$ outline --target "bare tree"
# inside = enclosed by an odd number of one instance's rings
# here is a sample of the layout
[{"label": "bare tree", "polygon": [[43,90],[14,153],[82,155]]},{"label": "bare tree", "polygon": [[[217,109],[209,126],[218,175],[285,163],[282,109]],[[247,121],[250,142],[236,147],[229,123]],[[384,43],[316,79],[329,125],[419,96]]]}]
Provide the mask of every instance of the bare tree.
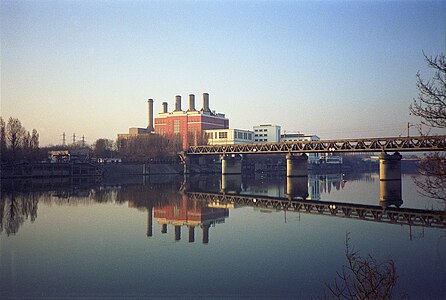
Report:
[{"label": "bare tree", "polygon": [[396,268],[394,262],[390,259],[383,262],[378,262],[370,255],[363,257],[350,245],[349,233],[347,233],[345,243],[345,255],[348,263],[342,267],[342,271],[338,272],[333,285],[326,285],[330,292],[330,295],[326,295],[326,298],[343,299],[394,299],[393,290],[397,282]]},{"label": "bare tree", "polygon": [[23,128],[21,123],[19,119],[10,117],[7,124],[6,129],[6,133],[7,141],[9,142],[9,146],[12,153],[12,160],[16,159],[18,154],[18,150],[21,148],[22,144],[25,134],[25,129]]},{"label": "bare tree", "polygon": [[6,159],[6,154],[7,150],[6,141],[6,126],[5,122],[1,116],[0,117],[0,155],[1,161],[7,160]]},{"label": "bare tree", "polygon": [[439,128],[446,128],[446,63],[445,56],[441,55],[433,57],[429,57],[423,53],[428,66],[434,70],[434,75],[432,79],[426,81],[421,78],[420,72],[417,73],[417,86],[419,93],[417,97],[410,106],[410,110],[413,115],[421,117],[421,122],[426,125]]},{"label": "bare tree", "polygon": [[[435,71],[432,79],[426,81],[421,78],[420,72],[417,73],[417,87],[419,92],[418,97],[410,106],[411,113],[421,118],[421,123],[431,127],[442,128],[446,128],[446,62],[444,54],[433,57],[429,57],[423,53],[428,66]],[[414,178],[415,182],[420,189],[421,194],[433,198],[440,199],[446,201],[446,156],[443,154],[435,153],[424,156],[419,165],[419,173],[423,176]]]},{"label": "bare tree", "polygon": [[438,153],[433,153],[423,158],[420,162],[418,167],[419,173],[423,177],[414,177],[414,181],[420,189],[422,194],[430,198],[439,199],[445,201],[446,205],[446,156]]}]

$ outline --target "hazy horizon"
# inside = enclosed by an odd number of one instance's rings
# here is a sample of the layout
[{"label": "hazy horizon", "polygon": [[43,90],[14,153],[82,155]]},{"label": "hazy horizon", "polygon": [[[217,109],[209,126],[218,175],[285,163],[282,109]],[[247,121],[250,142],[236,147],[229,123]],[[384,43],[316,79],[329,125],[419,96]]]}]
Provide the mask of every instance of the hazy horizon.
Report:
[{"label": "hazy horizon", "polygon": [[[323,139],[407,135],[407,122],[417,124],[419,119],[409,115],[409,105],[417,95],[416,82],[417,70],[426,79],[431,79],[432,73],[426,66],[423,55],[434,56],[446,53],[446,1],[380,2],[344,1],[322,2],[278,1],[153,1],[145,2],[53,1],[49,2],[1,1],[1,115],[5,120],[11,116],[19,118],[27,130],[38,129],[41,145],[61,144],[63,131],[67,134],[67,142],[74,132],[79,139],[82,135],[90,145],[98,138],[116,139],[117,133],[127,133],[129,127],[147,127],[147,98],[154,99],[155,114],[161,111],[161,102],[167,101],[171,112],[176,94],[182,95],[182,108],[187,107],[188,94],[195,94],[197,107],[201,107],[201,97],[204,92],[210,93],[210,109],[226,114],[230,121],[230,128],[249,129],[258,124],[276,124],[282,126],[282,131],[315,134]],[[416,134],[417,128],[411,127],[411,134]]]}]

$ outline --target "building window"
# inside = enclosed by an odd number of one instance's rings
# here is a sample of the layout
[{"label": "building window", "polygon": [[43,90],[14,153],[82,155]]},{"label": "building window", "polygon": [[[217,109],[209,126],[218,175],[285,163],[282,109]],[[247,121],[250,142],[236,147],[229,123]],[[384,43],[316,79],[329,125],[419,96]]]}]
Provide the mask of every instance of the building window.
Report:
[{"label": "building window", "polygon": [[227,132],[219,132],[219,139],[227,139]]},{"label": "building window", "polygon": [[174,120],[174,134],[176,134],[180,133],[180,120]]}]

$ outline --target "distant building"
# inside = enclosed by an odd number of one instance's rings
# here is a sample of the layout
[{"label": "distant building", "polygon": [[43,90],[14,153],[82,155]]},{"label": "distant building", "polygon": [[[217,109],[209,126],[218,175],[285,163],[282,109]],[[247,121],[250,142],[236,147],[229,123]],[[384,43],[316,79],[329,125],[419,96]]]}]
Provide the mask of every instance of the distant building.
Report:
[{"label": "distant building", "polygon": [[[317,141],[321,139],[316,135],[306,135],[302,133],[288,133],[284,132],[281,136],[281,142],[294,142],[313,141]],[[309,153],[308,156],[309,162],[312,163],[318,164],[320,161],[320,154],[318,153]]]},{"label": "distant building", "polygon": [[149,136],[150,134],[148,128],[144,128],[132,127],[130,128],[129,129],[129,133],[127,134],[118,134],[118,139],[127,139],[132,137],[145,136]]},{"label": "distant building", "polygon": [[206,135],[209,145],[228,144],[252,144],[254,140],[254,132],[248,130],[234,129],[218,129],[216,130],[206,130],[204,131]]},{"label": "distant building", "polygon": [[273,142],[280,142],[281,138],[281,127],[277,125],[267,124],[265,125],[261,125],[255,126],[253,127],[254,135],[254,143]]},{"label": "distant building", "polygon": [[316,135],[306,135],[302,133],[284,133],[282,134],[281,135],[281,142],[291,142],[310,141],[317,141],[321,139]]},{"label": "distant building", "polygon": [[78,149],[62,150],[56,150],[48,151],[48,158],[50,162],[54,163],[80,161],[87,161],[89,158],[89,149],[87,148],[76,148]]}]

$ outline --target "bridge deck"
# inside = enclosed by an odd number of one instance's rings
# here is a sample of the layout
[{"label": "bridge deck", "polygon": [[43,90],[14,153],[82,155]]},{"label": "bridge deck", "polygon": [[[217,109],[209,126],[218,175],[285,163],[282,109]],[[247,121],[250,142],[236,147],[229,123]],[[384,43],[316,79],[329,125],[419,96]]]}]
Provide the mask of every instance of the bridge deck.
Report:
[{"label": "bridge deck", "polygon": [[274,153],[317,153],[340,152],[377,152],[396,151],[400,152],[417,151],[423,152],[426,151],[446,151],[446,136],[418,136],[416,137],[399,137],[379,138],[328,140],[293,142],[270,143],[252,144],[226,145],[198,146],[191,146],[186,151],[186,155],[223,154],[251,154]]},{"label": "bridge deck", "polygon": [[291,200],[284,198],[275,198],[262,196],[210,193],[193,192],[188,193],[189,199],[202,201],[207,203],[230,204],[237,204],[243,206],[249,206],[280,210],[289,210],[304,213],[340,217],[395,224],[428,227],[446,228],[446,212],[442,211],[422,210],[418,209],[400,208],[390,208],[384,209],[379,206],[335,202],[308,200]]}]

